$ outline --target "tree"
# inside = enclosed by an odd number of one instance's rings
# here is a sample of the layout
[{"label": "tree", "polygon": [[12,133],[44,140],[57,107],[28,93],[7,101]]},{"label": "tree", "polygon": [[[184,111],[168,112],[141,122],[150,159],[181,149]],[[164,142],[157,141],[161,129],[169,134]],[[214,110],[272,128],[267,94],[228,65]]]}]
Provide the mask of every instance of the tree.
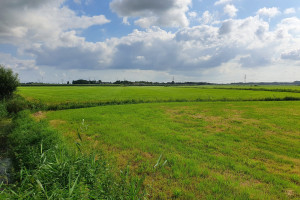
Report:
[{"label": "tree", "polygon": [[5,66],[0,64],[0,99],[8,98],[11,97],[13,93],[17,88],[19,84],[18,74],[14,73],[13,72],[11,69],[5,68]]}]

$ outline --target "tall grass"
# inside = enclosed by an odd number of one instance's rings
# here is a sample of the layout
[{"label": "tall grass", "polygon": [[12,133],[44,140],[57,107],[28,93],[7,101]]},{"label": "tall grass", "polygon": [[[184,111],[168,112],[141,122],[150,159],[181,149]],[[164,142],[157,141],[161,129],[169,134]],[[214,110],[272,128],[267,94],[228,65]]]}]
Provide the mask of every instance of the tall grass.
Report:
[{"label": "tall grass", "polygon": [[37,122],[30,117],[29,111],[22,111],[16,115],[13,121],[13,129],[8,138],[14,162],[14,171],[13,176],[14,184],[8,185],[0,184],[0,199],[140,199],[146,194],[143,190],[143,180],[130,175],[128,169],[121,173],[119,177],[115,176],[112,172],[104,157],[100,154],[92,153],[87,155],[81,152],[80,149],[71,148],[64,145],[63,140],[56,131],[49,128],[45,121]]}]

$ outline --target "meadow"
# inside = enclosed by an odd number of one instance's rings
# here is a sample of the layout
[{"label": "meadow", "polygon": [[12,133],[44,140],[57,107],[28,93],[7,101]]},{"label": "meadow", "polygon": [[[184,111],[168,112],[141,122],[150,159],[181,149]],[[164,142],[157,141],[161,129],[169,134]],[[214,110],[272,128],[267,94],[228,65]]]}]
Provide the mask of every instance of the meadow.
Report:
[{"label": "meadow", "polygon": [[182,102],[205,101],[248,101],[271,100],[284,100],[288,99],[293,100],[300,100],[300,93],[290,92],[284,92],[256,90],[242,90],[248,88],[238,87],[236,89],[223,87],[216,89],[212,86],[204,87],[163,87],[155,86],[139,87],[135,86],[125,87],[95,87],[91,86],[89,87],[75,86],[71,87],[66,86],[62,87],[20,87],[18,90],[18,94],[30,101],[37,104],[46,106],[46,109],[52,110],[56,110],[70,108],[86,107],[93,106],[111,104],[145,103],[154,102]]},{"label": "meadow", "polygon": [[87,152],[102,150],[116,171],[128,167],[133,174],[145,179],[144,184],[148,193],[147,198],[152,199],[168,199],[172,198],[185,199],[300,199],[300,101],[282,101],[287,97],[300,97],[296,92],[268,91],[258,91],[235,89],[219,89],[195,87],[30,87],[26,88],[20,87],[19,94],[31,101],[40,101],[48,105],[79,102],[122,101],[128,101],[123,105],[113,105],[55,111],[40,112],[32,114],[36,119],[48,121],[71,145],[78,142],[78,131],[82,138],[82,149]]},{"label": "meadow", "polygon": [[[121,168],[129,165],[140,176],[146,175],[146,182],[155,198],[163,198],[180,197],[184,198],[255,199],[286,199],[299,197],[300,141],[300,102],[228,102],[210,103],[202,102],[200,103],[173,103],[155,104],[121,105],[51,112],[46,115],[51,124],[71,139],[76,139],[76,131],[81,125],[82,119],[87,127],[84,133],[89,145],[95,148],[104,148],[107,154],[116,159],[117,165]],[[154,168],[157,164],[159,169]]]}]

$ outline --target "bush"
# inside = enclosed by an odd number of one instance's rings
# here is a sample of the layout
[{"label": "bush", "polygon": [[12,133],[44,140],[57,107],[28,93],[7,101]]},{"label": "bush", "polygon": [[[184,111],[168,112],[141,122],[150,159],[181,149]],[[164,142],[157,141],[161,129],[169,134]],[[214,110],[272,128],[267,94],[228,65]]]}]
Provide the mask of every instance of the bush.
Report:
[{"label": "bush", "polygon": [[23,110],[29,109],[30,107],[29,103],[22,97],[17,95],[15,95],[14,98],[12,98],[8,100],[7,101],[6,106],[7,112],[11,114],[15,114]]},{"label": "bush", "polygon": [[0,102],[0,119],[1,119],[7,116],[8,112],[7,114],[6,106],[4,102]]},{"label": "bush", "polygon": [[12,70],[4,67],[3,65],[0,65],[0,99],[9,98],[11,97],[13,93],[17,88],[18,84],[19,86],[18,74],[14,74]]}]

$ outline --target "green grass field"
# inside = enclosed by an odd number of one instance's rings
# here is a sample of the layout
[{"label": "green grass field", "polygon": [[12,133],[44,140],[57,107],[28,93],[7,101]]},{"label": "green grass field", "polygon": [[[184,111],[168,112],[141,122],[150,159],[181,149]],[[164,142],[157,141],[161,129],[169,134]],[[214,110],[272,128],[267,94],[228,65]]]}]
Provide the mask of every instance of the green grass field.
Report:
[{"label": "green grass field", "polygon": [[[172,198],[187,199],[300,199],[300,101],[241,101],[249,99],[259,99],[279,97],[296,97],[300,95],[292,92],[258,91],[224,89],[171,87],[30,87],[26,88],[21,87],[18,93],[30,100],[38,99],[46,103],[51,104],[67,102],[108,101],[132,99],[140,99],[157,102],[157,103],[119,105],[102,106],[89,108],[55,111],[33,114],[38,118],[44,118],[73,144],[77,139],[77,133],[79,129],[85,142],[85,150],[102,149],[117,169],[124,169],[128,164],[133,173],[146,178],[145,183],[150,199],[168,199]],[[234,101],[198,102],[160,102],[181,99],[191,101],[201,98],[208,101],[225,99]]]},{"label": "green grass field", "polygon": [[264,100],[268,99],[275,100],[281,100],[285,98],[292,98],[300,100],[300,93],[287,92],[265,91],[240,90],[228,89],[213,89],[212,86],[204,87],[160,87],[156,86],[142,87],[82,87],[72,87],[64,86],[62,87],[20,87],[17,93],[29,100],[29,101],[41,103],[51,107],[55,110],[60,109],[76,107],[87,107],[99,104],[115,104],[138,103],[157,102],[204,101],[229,101]]},{"label": "green grass field", "polygon": [[[47,114],[47,119],[55,126],[70,137],[76,137],[76,132],[83,118],[87,129],[84,131],[87,137],[116,158],[119,165],[123,167],[128,164],[133,168],[136,173],[147,176],[147,182],[153,189],[153,193],[163,198],[170,198],[177,195],[183,198],[234,198],[243,199],[247,198],[256,199],[286,199],[299,197],[300,151],[300,102],[230,102],[202,103],[172,103],[110,106],[51,112]],[[161,165],[167,159],[167,164],[155,171],[154,166],[162,153]]]}]

